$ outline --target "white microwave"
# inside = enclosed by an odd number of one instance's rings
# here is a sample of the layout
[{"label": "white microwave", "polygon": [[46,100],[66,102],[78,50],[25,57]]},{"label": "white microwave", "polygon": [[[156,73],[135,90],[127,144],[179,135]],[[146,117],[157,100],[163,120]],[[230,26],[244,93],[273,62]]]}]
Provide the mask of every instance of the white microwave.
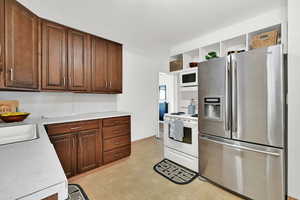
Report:
[{"label": "white microwave", "polygon": [[192,71],[181,72],[180,75],[180,86],[183,87],[197,86],[198,84],[198,77],[197,70],[190,70]]}]

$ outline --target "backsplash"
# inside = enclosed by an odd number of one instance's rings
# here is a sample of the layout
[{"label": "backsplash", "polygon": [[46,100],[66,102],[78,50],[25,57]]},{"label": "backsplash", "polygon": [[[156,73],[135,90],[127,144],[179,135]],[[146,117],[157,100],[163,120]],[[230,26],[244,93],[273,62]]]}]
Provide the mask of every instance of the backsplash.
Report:
[{"label": "backsplash", "polygon": [[113,111],[117,110],[117,95],[101,94],[85,94],[69,93],[29,92],[0,92],[0,100],[19,100],[20,104],[20,111],[25,111],[31,113],[31,117],[48,116],[61,116],[75,114],[97,112]]}]

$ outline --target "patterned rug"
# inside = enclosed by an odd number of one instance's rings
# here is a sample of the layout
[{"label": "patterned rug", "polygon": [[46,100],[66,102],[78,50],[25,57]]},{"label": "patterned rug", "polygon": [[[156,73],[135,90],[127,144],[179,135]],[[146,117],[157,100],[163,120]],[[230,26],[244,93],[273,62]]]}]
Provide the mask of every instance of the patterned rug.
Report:
[{"label": "patterned rug", "polygon": [[84,191],[79,185],[75,184],[69,184],[68,187],[68,192],[69,196],[68,200],[89,200],[89,199]]},{"label": "patterned rug", "polygon": [[153,169],[158,173],[169,180],[177,184],[187,184],[193,181],[198,175],[199,174],[195,172],[182,166],[167,159],[163,159],[163,160],[154,166]]}]

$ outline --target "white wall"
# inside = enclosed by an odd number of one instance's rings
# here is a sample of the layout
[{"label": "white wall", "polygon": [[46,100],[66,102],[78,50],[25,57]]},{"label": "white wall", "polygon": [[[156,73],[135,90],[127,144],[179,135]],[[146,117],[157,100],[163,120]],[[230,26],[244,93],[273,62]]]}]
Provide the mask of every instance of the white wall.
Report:
[{"label": "white wall", "polygon": [[160,58],[152,57],[150,55],[138,50],[134,49],[130,49],[124,45],[124,53],[123,60],[124,64],[123,73],[123,94],[118,95],[118,110],[132,112],[132,141],[155,135],[156,135],[158,131],[158,108],[159,94],[158,90],[159,86],[159,73],[163,64]]},{"label": "white wall", "polygon": [[113,111],[117,110],[117,95],[89,94],[62,93],[40,92],[0,92],[0,100],[20,100],[20,110],[32,113],[30,117],[49,116],[62,116],[66,115],[83,113],[92,112],[96,112]]},{"label": "white wall", "polygon": [[289,108],[288,115],[288,195],[300,199],[300,186],[299,188],[300,173],[299,168],[300,170],[300,130],[299,126],[300,122],[300,95],[299,91],[300,79],[299,77],[300,73],[300,28],[299,24],[300,14],[299,10],[300,6],[300,0],[288,0],[288,14],[289,26],[288,41],[289,45],[288,52],[289,50],[288,59],[288,98],[288,104]]}]

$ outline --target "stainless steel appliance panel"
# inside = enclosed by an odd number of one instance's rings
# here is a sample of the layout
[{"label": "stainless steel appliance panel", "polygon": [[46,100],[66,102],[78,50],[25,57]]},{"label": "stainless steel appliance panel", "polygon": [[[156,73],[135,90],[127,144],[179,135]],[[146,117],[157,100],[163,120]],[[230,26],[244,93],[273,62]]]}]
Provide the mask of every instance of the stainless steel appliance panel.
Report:
[{"label": "stainless steel appliance panel", "polygon": [[228,56],[223,58],[218,58],[208,61],[200,63],[198,70],[198,86],[199,110],[198,114],[199,124],[199,132],[208,134],[218,136],[229,138],[231,137],[230,128],[230,107],[229,109],[230,101],[230,87],[229,83],[230,79],[230,73],[229,67]]},{"label": "stainless steel appliance panel", "polygon": [[284,147],[284,106],[285,102],[283,73],[283,59],[280,45],[250,51],[240,54],[232,55],[232,138],[238,140],[267,145],[279,147]]},{"label": "stainless steel appliance panel", "polygon": [[200,136],[199,141],[199,150],[200,154],[199,167],[200,175],[216,183],[233,191],[256,200],[283,200],[285,195],[284,190],[284,174],[283,157],[284,153],[282,149],[267,147],[259,145],[255,145],[221,138],[205,136]]}]

